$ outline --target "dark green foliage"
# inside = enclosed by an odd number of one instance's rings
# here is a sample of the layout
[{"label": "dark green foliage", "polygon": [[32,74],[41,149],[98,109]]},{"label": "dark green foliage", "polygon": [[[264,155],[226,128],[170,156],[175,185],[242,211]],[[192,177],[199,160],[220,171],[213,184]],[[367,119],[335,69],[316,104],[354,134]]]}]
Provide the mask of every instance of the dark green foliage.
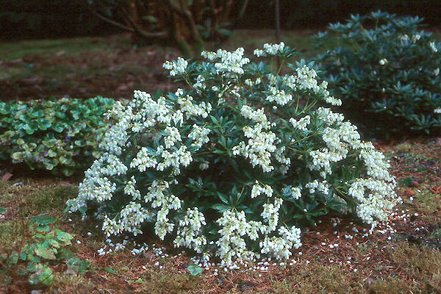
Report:
[{"label": "dark green foliage", "polygon": [[319,34],[317,40],[319,47],[332,38],[336,45],[317,57],[322,66],[326,78],[330,83],[330,88],[334,95],[343,100],[343,106],[348,116],[366,130],[380,135],[389,134],[401,134],[409,132],[418,133],[438,133],[441,126],[441,114],[435,112],[441,107],[441,45],[427,32],[421,30],[422,24],[422,19],[418,17],[399,17],[395,15],[382,12],[374,12],[365,16],[354,15],[344,24],[338,23],[329,25],[327,32]]},{"label": "dark green foliage", "polygon": [[14,163],[25,163],[32,169],[44,169],[52,171],[54,174],[71,175],[77,170],[81,170],[88,166],[98,154],[96,151],[99,140],[107,128],[102,115],[113,106],[115,100],[107,98],[98,97],[83,100],[79,99],[65,98],[57,100],[37,100],[25,102],[0,102],[0,160],[10,160]]}]

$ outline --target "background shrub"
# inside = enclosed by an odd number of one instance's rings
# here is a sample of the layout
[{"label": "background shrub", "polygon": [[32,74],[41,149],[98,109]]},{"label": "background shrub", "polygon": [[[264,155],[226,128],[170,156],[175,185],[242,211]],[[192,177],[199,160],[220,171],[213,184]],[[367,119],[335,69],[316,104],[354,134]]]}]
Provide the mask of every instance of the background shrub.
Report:
[{"label": "background shrub", "polygon": [[330,96],[325,83],[316,81],[316,72],[304,64],[288,64],[285,70],[274,68],[274,63],[266,63],[265,58],[277,55],[286,65],[295,53],[282,43],[277,45],[266,44],[263,50],[256,50],[254,54],[264,60],[252,63],[240,48],[233,52],[221,51],[203,53],[204,61],[189,63],[182,58],[163,64],[177,80],[187,84],[187,88],[159,97],[153,97],[144,92],[135,91],[134,99],[125,107],[117,103],[110,113],[117,121],[107,132],[100,144],[103,155],[92,164],[80,186],[78,198],[68,201],[68,210],[86,213],[89,207],[97,208],[94,215],[103,223],[102,229],[109,236],[154,232],[156,236],[174,245],[219,258],[227,266],[237,261],[269,256],[281,259],[289,257],[292,249],[301,246],[300,227],[314,224],[317,219],[329,213],[352,215],[373,226],[386,219],[389,211],[397,201],[394,191],[394,178],[387,172],[388,165],[381,153],[375,150],[371,143],[362,142],[355,127],[325,106],[329,104],[338,105],[341,101]]},{"label": "background shrub", "polygon": [[380,134],[397,132],[401,133],[410,131],[430,133],[439,132],[441,125],[441,115],[434,110],[441,107],[441,78],[440,74],[441,60],[441,44],[431,37],[430,33],[421,30],[422,24],[422,19],[418,17],[399,17],[395,15],[382,12],[374,12],[364,16],[353,15],[345,24],[336,23],[329,26],[327,32],[318,34],[318,45],[322,45],[331,37],[336,40],[329,42],[335,45],[317,58],[321,65],[332,92],[344,101],[343,107],[349,117],[368,130]]},{"label": "background shrub", "polygon": [[35,100],[23,102],[0,102],[0,158],[4,160],[10,160],[14,163],[25,163],[32,169],[44,169],[49,170],[56,174],[71,175],[77,170],[83,169],[89,165],[93,158],[98,156],[97,145],[107,127],[103,119],[103,114],[113,106],[115,100],[107,98],[96,97],[88,99],[77,99],[69,98],[42,100]]}]

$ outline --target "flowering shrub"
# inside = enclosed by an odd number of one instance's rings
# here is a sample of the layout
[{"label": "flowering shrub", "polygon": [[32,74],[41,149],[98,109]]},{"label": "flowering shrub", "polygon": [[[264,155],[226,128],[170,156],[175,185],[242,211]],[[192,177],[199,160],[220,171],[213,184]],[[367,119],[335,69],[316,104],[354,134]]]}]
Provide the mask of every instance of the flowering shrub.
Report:
[{"label": "flowering shrub", "polygon": [[0,102],[0,159],[6,160],[11,159],[13,163],[25,163],[32,169],[44,169],[49,170],[56,174],[62,174],[68,176],[79,170],[87,168],[99,154],[97,148],[97,141],[103,136],[107,126],[101,116],[111,108],[115,100],[107,98],[96,97],[88,99],[81,99],[65,98],[54,100],[36,100],[25,102]]},{"label": "flowering shrub", "polygon": [[411,130],[429,133],[439,131],[441,127],[441,115],[434,110],[441,108],[441,78],[440,74],[441,58],[441,44],[434,39],[429,32],[421,31],[422,19],[418,17],[399,17],[395,15],[382,12],[374,12],[365,16],[352,15],[346,24],[331,24],[327,32],[318,34],[318,44],[323,46],[330,37],[337,40],[326,44],[339,44],[317,57],[334,94],[344,100],[344,109],[348,114],[352,114],[351,119],[357,119],[360,124],[365,124],[370,128],[377,128],[377,134]]},{"label": "flowering shrub", "polygon": [[[117,121],[108,131],[100,145],[103,155],[92,164],[80,186],[78,198],[68,201],[68,210],[86,213],[88,207],[96,207],[96,217],[102,221],[102,230],[109,236],[129,234],[137,235],[150,229],[162,240],[198,253],[219,258],[225,265],[266,256],[280,259],[289,258],[291,249],[301,247],[301,227],[315,222],[317,218],[329,213],[352,214],[373,227],[387,218],[389,211],[398,200],[394,192],[395,182],[386,169],[389,165],[371,143],[361,141],[356,128],[344,119],[343,115],[331,111],[326,104],[339,105],[341,101],[329,95],[326,82],[317,81],[315,71],[301,63],[288,65],[289,73],[281,75],[279,70],[272,72],[266,62],[252,62],[244,56],[244,50],[240,48],[235,51],[202,52],[205,61],[189,63],[182,58],[163,64],[177,80],[188,84],[187,88],[156,98],[144,92],[135,91],[134,98],[126,107],[118,103],[108,115]],[[277,55],[285,63],[295,52],[283,44],[265,45],[264,50],[255,50],[255,55],[265,59]]]}]

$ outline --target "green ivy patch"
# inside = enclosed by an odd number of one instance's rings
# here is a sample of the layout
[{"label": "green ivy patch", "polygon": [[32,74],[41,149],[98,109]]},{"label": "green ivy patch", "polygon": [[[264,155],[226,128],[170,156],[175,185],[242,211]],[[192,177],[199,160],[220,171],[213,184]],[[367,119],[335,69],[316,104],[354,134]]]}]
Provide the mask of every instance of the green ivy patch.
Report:
[{"label": "green ivy patch", "polygon": [[115,100],[108,98],[96,97],[88,99],[79,99],[69,98],[27,101],[0,102],[0,160],[9,160],[13,163],[24,163],[32,169],[43,169],[51,171],[53,174],[69,176],[78,170],[82,170],[90,164],[99,154],[96,150],[99,141],[107,128],[102,115],[113,107]]}]

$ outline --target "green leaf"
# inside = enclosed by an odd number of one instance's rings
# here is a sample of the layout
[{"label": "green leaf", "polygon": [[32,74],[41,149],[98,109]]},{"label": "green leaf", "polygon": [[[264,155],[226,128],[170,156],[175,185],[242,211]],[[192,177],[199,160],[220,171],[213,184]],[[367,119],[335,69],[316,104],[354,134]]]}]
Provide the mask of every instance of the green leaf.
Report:
[{"label": "green leaf", "polygon": [[213,209],[214,209],[219,212],[222,213],[226,211],[231,209],[232,208],[228,205],[222,204],[216,203],[218,204],[214,204],[210,207]]},{"label": "green leaf", "polygon": [[19,255],[16,251],[12,252],[8,259],[8,264],[11,265],[16,265],[18,263]]},{"label": "green leaf", "polygon": [[225,204],[229,204],[229,201],[227,195],[220,192],[216,192],[217,195],[220,200]]},{"label": "green leaf", "polygon": [[54,125],[53,128],[54,131],[59,133],[63,132],[64,128],[64,126],[60,124],[56,124],[58,125]]},{"label": "green leaf", "polygon": [[[36,227],[36,231],[42,233],[48,233],[50,230],[50,226],[48,225],[39,225]],[[40,234],[36,235],[34,236],[36,237],[44,237]]]},{"label": "green leaf", "polygon": [[51,157],[56,157],[57,155],[57,154],[54,150],[50,149],[48,151],[48,156]]},{"label": "green leaf", "polygon": [[56,235],[56,239],[65,245],[70,245],[73,238],[74,237],[70,234],[66,232],[56,229],[55,231]]},{"label": "green leaf", "polygon": [[53,273],[52,269],[48,267],[44,267],[41,271],[37,272],[39,275],[39,279],[42,285],[49,286],[52,284],[53,280]]},{"label": "green leaf", "polygon": [[61,245],[60,244],[57,240],[51,239],[47,240],[47,241],[50,245],[51,247],[55,248],[59,249],[57,248],[60,248]]},{"label": "green leaf", "polygon": [[187,268],[188,272],[193,276],[198,276],[202,274],[203,270],[199,265],[194,264],[190,264]]},{"label": "green leaf", "polygon": [[4,215],[6,213],[7,209],[3,207],[0,207],[0,215]]},{"label": "green leaf", "polygon": [[53,270],[46,265],[40,264],[38,265],[37,265],[35,273],[30,276],[29,279],[29,283],[32,285],[37,285],[41,284],[45,286],[49,286],[52,284],[53,280]]},{"label": "green leaf", "polygon": [[34,134],[35,130],[28,125],[27,124],[23,126],[23,130],[29,135],[30,135]]},{"label": "green leaf", "polygon": [[110,267],[105,267],[104,270],[106,272],[114,275],[118,275],[118,272],[114,269]]},{"label": "green leaf", "polygon": [[23,161],[24,155],[23,157],[23,152],[15,152],[13,153],[12,153],[11,157],[14,161],[19,162]]},{"label": "green leaf", "polygon": [[75,171],[72,169],[71,169],[66,168],[62,169],[62,174],[68,177],[68,176],[72,176],[70,175],[74,174]]},{"label": "green leaf", "polygon": [[58,251],[57,257],[60,259],[65,260],[67,260],[73,257],[75,257],[75,254],[71,251],[68,249],[64,248],[60,248]]},{"label": "green leaf", "polygon": [[136,284],[141,284],[145,282],[144,279],[140,278],[137,279],[132,282]]},{"label": "green leaf", "polygon": [[38,263],[32,262],[30,262],[27,267],[27,271],[31,273],[34,272],[38,271],[37,270],[37,267]]},{"label": "green leaf", "polygon": [[150,23],[154,23],[155,25],[158,21],[158,20],[155,16],[151,15],[145,15],[147,16],[143,16],[142,19],[143,19],[149,22]]},{"label": "green leaf", "polygon": [[414,181],[415,180],[411,177],[407,177],[399,180],[399,184],[400,186],[411,187]]},{"label": "green leaf", "polygon": [[77,257],[71,257],[73,258],[69,258],[66,262],[66,264],[69,270],[71,270],[78,274],[84,274],[88,269],[91,263],[86,260],[83,260]]},{"label": "green leaf", "polygon": [[55,254],[57,253],[56,249],[52,248],[48,248],[47,245],[43,244],[38,244],[36,249],[35,250],[35,254],[38,256],[48,260],[54,260],[56,259],[56,255]]},{"label": "green leaf", "polygon": [[37,119],[37,124],[39,129],[44,131],[50,128],[51,127],[51,123],[47,120],[42,118],[38,118],[40,119]]}]

